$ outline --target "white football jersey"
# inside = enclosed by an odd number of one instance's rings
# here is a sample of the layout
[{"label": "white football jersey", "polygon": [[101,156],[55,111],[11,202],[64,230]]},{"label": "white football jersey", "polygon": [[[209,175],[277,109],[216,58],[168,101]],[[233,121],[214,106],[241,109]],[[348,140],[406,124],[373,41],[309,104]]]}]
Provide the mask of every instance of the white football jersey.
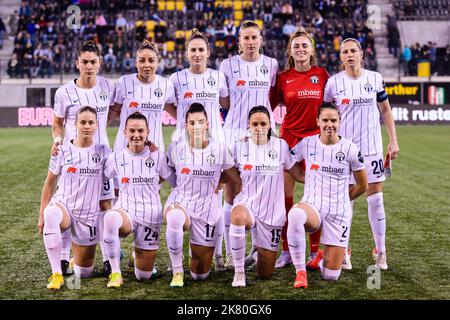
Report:
[{"label": "white football jersey", "polygon": [[162,223],[162,207],[159,193],[160,189],[160,177],[166,179],[171,175],[172,171],[167,164],[167,157],[162,151],[150,152],[147,147],[142,153],[136,154],[125,148],[124,150],[110,154],[105,165],[105,177],[110,178],[117,176],[119,184],[119,197],[114,207],[122,209],[131,215],[136,221],[145,226]]},{"label": "white football jersey", "polygon": [[224,129],[226,133],[226,138],[228,142],[233,142],[247,136],[248,120],[248,113],[251,108],[258,105],[264,105],[269,110],[273,132],[275,132],[276,127],[269,99],[269,89],[275,85],[278,68],[278,64],[275,59],[262,55],[259,60],[252,62],[248,62],[244,60],[238,55],[225,59],[221,63],[220,69],[225,75],[230,95],[230,107],[224,125]]},{"label": "white football jersey", "polygon": [[200,103],[205,107],[209,123],[209,128],[212,138],[219,141],[225,141],[220,110],[219,97],[228,97],[228,90],[224,74],[222,72],[208,68],[203,74],[194,74],[187,68],[173,74],[170,78],[174,86],[177,100],[177,132],[171,141],[176,141],[180,136],[184,135],[185,127],[185,115],[190,105],[195,102]]},{"label": "white football jersey", "polygon": [[182,138],[177,141],[170,144],[168,150],[169,166],[175,168],[177,180],[176,186],[168,197],[167,204],[176,202],[181,204],[187,211],[190,216],[205,221],[211,225],[215,225],[219,218],[221,213],[218,206],[219,202],[218,195],[215,190],[219,183],[220,176],[222,170],[226,170],[234,166],[234,160],[229,150],[225,144],[216,140],[210,139],[207,147],[203,149],[199,149],[191,148],[185,139]]},{"label": "white football jersey", "polygon": [[283,226],[286,219],[286,215],[284,203],[284,170],[289,170],[294,166],[296,159],[290,152],[288,145],[284,140],[272,136],[267,144],[263,145],[257,145],[249,138],[244,141],[235,142],[232,153],[236,160],[236,165],[240,173],[242,181],[242,191],[235,197],[234,204],[241,203],[245,203],[259,220],[268,225],[273,226]]},{"label": "white football jersey", "polygon": [[175,94],[172,82],[170,80],[157,75],[154,81],[150,83],[144,83],[138,80],[136,73],[120,77],[116,89],[115,102],[122,105],[120,116],[120,123],[114,145],[114,152],[122,151],[128,145],[124,133],[125,123],[128,116],[137,111],[143,114],[147,119],[150,131],[149,140],[156,144],[160,151],[165,151],[162,130],[162,117],[164,110],[165,103],[176,103]]},{"label": "white football jersey", "polygon": [[94,87],[90,89],[83,89],[77,86],[74,79],[59,88],[58,88],[55,94],[54,113],[56,117],[65,119],[64,144],[77,137],[77,131],[75,126],[76,114],[81,107],[88,106],[95,108],[97,110],[98,124],[98,128],[93,139],[97,143],[109,146],[109,141],[106,130],[107,124],[109,107],[114,104],[115,86],[112,81],[97,75],[97,81]]},{"label": "white football jersey", "polygon": [[332,101],[338,105],[341,113],[340,135],[350,140],[355,143],[363,155],[371,155],[383,153],[382,139],[380,123],[380,113],[377,104],[377,93],[384,91],[382,77],[380,73],[362,69],[362,74],[357,80],[350,77],[343,71],[331,77],[327,82],[325,89],[324,101]]},{"label": "white football jersey", "polygon": [[57,156],[52,156],[49,165],[49,170],[55,175],[59,175],[58,185],[57,190],[52,199],[61,202],[69,211],[71,218],[91,226],[95,225],[100,210],[99,203],[101,195],[103,191],[104,175],[104,165],[111,150],[105,145],[94,143],[89,147],[85,148],[81,148],[74,146],[70,141],[60,146],[60,151]]},{"label": "white football jersey", "polygon": [[352,172],[365,169],[364,160],[357,146],[348,139],[341,138],[339,142],[333,145],[325,145],[320,141],[319,134],[302,139],[293,149],[298,161],[305,160],[306,171],[304,193],[302,200],[314,206],[319,212],[322,218],[334,223],[350,224],[352,213],[348,189]]}]

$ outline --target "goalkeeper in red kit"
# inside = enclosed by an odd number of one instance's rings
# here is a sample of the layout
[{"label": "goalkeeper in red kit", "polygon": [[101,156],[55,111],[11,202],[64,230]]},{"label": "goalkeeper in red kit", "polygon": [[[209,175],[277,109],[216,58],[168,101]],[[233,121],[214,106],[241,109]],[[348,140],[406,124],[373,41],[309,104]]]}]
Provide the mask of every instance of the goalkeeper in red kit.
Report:
[{"label": "goalkeeper in red kit", "polygon": [[[316,119],[318,107],[322,103],[324,95],[324,89],[329,76],[325,68],[319,67],[318,68],[313,45],[313,40],[307,32],[297,31],[291,35],[287,48],[288,60],[286,70],[280,73],[277,78],[276,84],[270,94],[270,101],[273,110],[279,105],[286,107],[286,113],[283,120],[280,131],[280,135],[288,144],[291,149],[305,137],[314,135],[320,132]],[[275,265],[276,268],[282,268],[292,263],[286,235],[287,229],[287,219],[285,225],[282,230],[283,250]],[[285,194],[285,201],[286,213],[290,210],[293,205],[293,201],[295,186],[295,180],[289,175],[285,173],[285,182],[284,186]],[[310,235],[310,262],[315,256],[319,248],[320,236],[320,229]],[[303,173],[305,172],[304,162],[302,161],[301,165]]]}]

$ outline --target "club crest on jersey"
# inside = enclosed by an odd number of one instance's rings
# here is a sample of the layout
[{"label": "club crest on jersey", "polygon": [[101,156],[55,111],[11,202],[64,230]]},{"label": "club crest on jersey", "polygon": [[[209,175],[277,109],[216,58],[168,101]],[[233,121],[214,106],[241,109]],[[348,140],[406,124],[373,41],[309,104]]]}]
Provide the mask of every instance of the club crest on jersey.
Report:
[{"label": "club crest on jersey", "polygon": [[145,164],[148,168],[152,168],[155,164],[154,160],[150,158],[148,158],[147,160],[146,158]]},{"label": "club crest on jersey", "polygon": [[100,98],[104,101],[108,100],[107,99],[107,94],[106,92],[102,90],[99,95]]},{"label": "club crest on jersey", "polygon": [[342,152],[338,152],[335,157],[337,161],[338,160],[339,162],[343,162],[341,161],[345,160],[345,154]]},{"label": "club crest on jersey", "polygon": [[316,76],[314,75],[310,77],[310,82],[314,84],[318,84],[319,82],[319,78]]},{"label": "club crest on jersey", "polygon": [[214,86],[216,83],[215,79],[213,77],[209,77],[207,80],[207,82],[210,86]]},{"label": "club crest on jersey", "polygon": [[154,93],[157,98],[158,98],[162,97],[163,93],[162,89],[158,88],[154,90]]},{"label": "club crest on jersey", "polygon": [[264,75],[266,75],[268,72],[268,68],[264,65],[260,67],[260,72]]},{"label": "club crest on jersey", "polygon": [[98,154],[93,154],[92,157],[92,161],[95,163],[99,163],[101,159],[100,155]]},{"label": "club crest on jersey", "polygon": [[364,89],[368,92],[369,92],[369,93],[373,91],[373,89],[372,85],[368,82],[364,85]]},{"label": "club crest on jersey", "polygon": [[212,154],[211,154],[207,156],[206,160],[209,165],[212,165],[216,163],[216,159],[214,155]]},{"label": "club crest on jersey", "polygon": [[278,154],[275,150],[271,150],[268,152],[268,156],[272,159],[276,159],[278,155]]}]

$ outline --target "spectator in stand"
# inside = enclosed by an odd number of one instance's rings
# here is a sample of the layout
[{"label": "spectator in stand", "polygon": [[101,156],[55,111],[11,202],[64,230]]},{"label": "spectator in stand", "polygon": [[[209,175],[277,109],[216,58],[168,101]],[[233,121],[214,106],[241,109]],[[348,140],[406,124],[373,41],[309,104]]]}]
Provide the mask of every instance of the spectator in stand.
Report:
[{"label": "spectator in stand", "polygon": [[53,74],[53,72],[51,62],[48,55],[46,53],[42,58],[39,63],[38,70],[38,74],[42,79],[46,75],[47,75],[49,79]]},{"label": "spectator in stand", "polygon": [[6,33],[6,27],[1,17],[0,18],[0,49],[3,49],[3,38]]},{"label": "spectator in stand", "polygon": [[28,1],[22,1],[22,3],[19,9],[19,16],[27,18],[31,16],[31,10],[27,2]]},{"label": "spectator in stand", "polygon": [[403,70],[403,75],[406,76],[410,75],[410,62],[412,58],[412,56],[411,49],[407,46],[405,46],[402,52],[400,63]]},{"label": "spectator in stand", "polygon": [[296,29],[295,25],[293,25],[291,20],[289,18],[284,25],[282,31],[283,29],[283,34],[286,40],[289,40],[290,35],[296,31]]},{"label": "spectator in stand", "polygon": [[20,65],[16,53],[13,53],[8,63],[7,74],[8,74],[10,78],[17,78],[21,73]]},{"label": "spectator in stand", "polygon": [[19,11],[15,10],[14,11],[8,18],[8,23],[10,30],[9,36],[14,36],[17,34],[18,28],[19,17],[18,12]]},{"label": "spectator in stand", "polygon": [[113,43],[108,43],[107,46],[104,57],[105,67],[108,73],[109,72],[113,72],[115,71],[116,63],[117,60],[115,52]]},{"label": "spectator in stand", "polygon": [[399,32],[397,28],[394,28],[388,35],[388,43],[389,53],[394,55],[394,57],[398,57],[398,52],[400,45],[400,37]]},{"label": "spectator in stand", "polygon": [[124,74],[130,74],[135,72],[134,59],[133,59],[130,51],[127,51],[122,61],[121,73]]},{"label": "spectator in stand", "polygon": [[324,20],[319,11],[315,11],[314,16],[312,20],[312,22],[316,28],[320,28],[322,25]]},{"label": "spectator in stand", "polygon": [[126,31],[127,24],[127,20],[125,19],[121,13],[119,13],[116,20],[115,25],[116,32],[121,31]]},{"label": "spectator in stand", "polygon": [[444,62],[443,65],[444,66],[443,71],[444,69],[443,75],[450,75],[450,45],[447,45],[446,48],[446,50],[444,54],[443,61]]},{"label": "spectator in stand", "polygon": [[436,43],[434,43],[431,41],[428,42],[429,61],[430,59],[431,69],[431,75],[435,75],[436,71],[436,62],[437,56]]},{"label": "spectator in stand", "polygon": [[175,57],[174,57],[172,52],[169,52],[165,58],[164,57],[162,63],[164,67],[164,74],[171,74],[175,72],[177,66],[177,62]]}]

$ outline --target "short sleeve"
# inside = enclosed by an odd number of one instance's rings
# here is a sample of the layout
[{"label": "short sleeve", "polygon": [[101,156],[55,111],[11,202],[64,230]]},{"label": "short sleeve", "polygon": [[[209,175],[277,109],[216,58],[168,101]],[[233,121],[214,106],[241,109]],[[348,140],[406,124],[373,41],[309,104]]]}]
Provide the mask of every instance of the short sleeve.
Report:
[{"label": "short sleeve", "polygon": [[51,156],[49,164],[49,171],[56,175],[56,176],[60,174],[62,165],[63,153],[60,148],[60,152],[55,156]]},{"label": "short sleeve", "polygon": [[277,60],[273,59],[272,58],[273,64],[271,70],[271,87],[274,87],[276,83],[277,73],[278,75],[278,69],[279,69]]},{"label": "short sleeve", "polygon": [[220,85],[219,89],[219,93],[220,97],[225,97],[229,96],[228,88],[226,80],[224,73],[219,71],[219,85]]},{"label": "short sleeve", "polygon": [[172,81],[168,79],[165,79],[167,84],[166,95],[166,99],[165,103],[170,104],[175,104],[177,103],[175,93],[174,85]]},{"label": "short sleeve", "polygon": [[125,77],[120,77],[117,84],[116,85],[115,95],[114,102],[121,105],[123,104],[123,96],[124,98],[123,92],[124,84],[123,86],[124,78]]},{"label": "short sleeve", "polygon": [[324,101],[327,102],[333,102],[334,98],[334,88],[332,84],[332,81],[330,81],[331,77],[326,83],[325,87],[324,96]]},{"label": "short sleeve", "polygon": [[109,104],[110,106],[114,105],[115,100],[116,86],[113,81],[107,80],[109,92],[109,95],[110,99]]},{"label": "short sleeve", "polygon": [[55,94],[54,105],[54,114],[59,118],[65,118],[66,116],[66,105],[62,96],[62,92],[59,90],[57,90]]},{"label": "short sleeve", "polygon": [[167,162],[168,166],[173,168],[175,167],[174,158],[175,155],[173,154],[176,152],[175,148],[176,144],[177,143],[173,142],[171,143],[170,143],[168,148],[167,155]]},{"label": "short sleeve", "polygon": [[116,163],[115,159],[116,155],[115,153],[110,153],[107,157],[104,167],[104,176],[109,179],[114,177],[117,173],[116,167]]},{"label": "short sleeve", "polygon": [[221,144],[223,157],[223,161],[222,168],[225,170],[227,170],[235,166],[235,160],[230,150],[225,144]]},{"label": "short sleeve", "polygon": [[159,175],[164,179],[166,179],[170,177],[173,171],[169,166],[168,163],[168,158],[166,154],[160,151],[156,151],[159,152],[159,157],[160,161],[159,162]]},{"label": "short sleeve", "polygon": [[359,171],[365,169],[365,166],[364,159],[361,153],[356,145],[352,144],[351,145],[349,153],[349,162],[351,171]]},{"label": "short sleeve", "polygon": [[293,155],[297,162],[304,160],[303,151],[305,147],[304,146],[306,142],[304,142],[308,139],[303,139],[295,145],[290,151],[292,155]]},{"label": "short sleeve", "polygon": [[174,72],[176,73],[171,74],[169,79],[172,84],[174,89],[175,97],[176,97],[178,89],[177,84],[178,80],[177,82],[177,73],[179,72]]},{"label": "short sleeve", "polygon": [[284,105],[283,98],[283,92],[281,78],[281,74],[278,74],[275,85],[272,87],[269,93],[269,98],[272,110],[273,109],[275,109],[280,103]]},{"label": "short sleeve", "polygon": [[294,153],[290,150],[288,145],[287,144],[284,140],[280,140],[282,141],[282,145],[281,150],[282,150],[284,159],[283,158],[284,165],[284,169],[287,170],[291,169],[295,164],[297,161],[297,160]]}]

